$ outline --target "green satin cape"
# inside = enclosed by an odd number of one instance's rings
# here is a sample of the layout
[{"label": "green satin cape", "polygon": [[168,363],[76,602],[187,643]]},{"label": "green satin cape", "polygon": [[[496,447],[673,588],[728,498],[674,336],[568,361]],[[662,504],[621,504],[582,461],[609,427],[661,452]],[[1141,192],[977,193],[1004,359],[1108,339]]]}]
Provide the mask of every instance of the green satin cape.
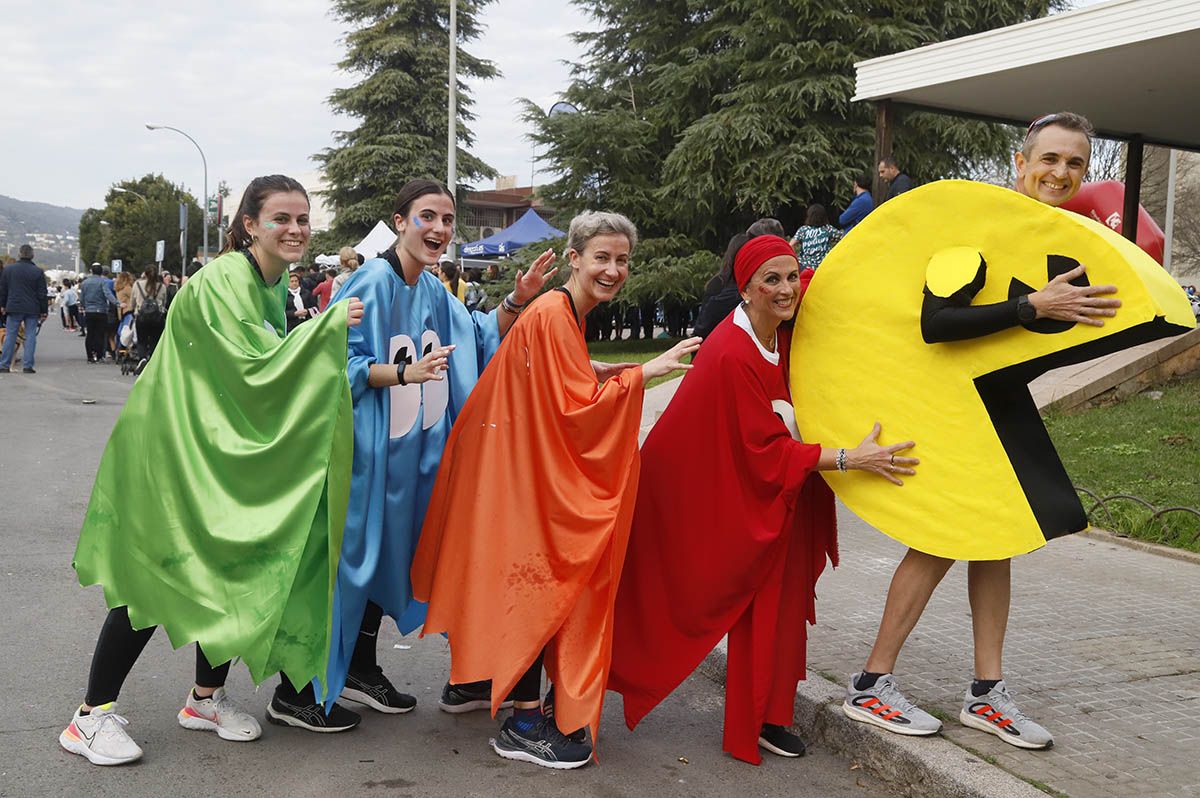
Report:
[{"label": "green satin cape", "polygon": [[348,498],[353,441],[351,396],[347,376],[346,302],[336,304],[283,339],[285,285],[267,286],[243,254],[229,253],[214,260],[189,280],[172,303],[165,332],[146,371],[138,379],[116,424],[101,461],[73,563],[82,585],[102,583],[109,608],[127,605],[133,628],[163,625],[175,648],[196,640],[214,665],[242,657],[256,683],[281,670],[299,687],[324,674],[330,639],[332,598]]}]

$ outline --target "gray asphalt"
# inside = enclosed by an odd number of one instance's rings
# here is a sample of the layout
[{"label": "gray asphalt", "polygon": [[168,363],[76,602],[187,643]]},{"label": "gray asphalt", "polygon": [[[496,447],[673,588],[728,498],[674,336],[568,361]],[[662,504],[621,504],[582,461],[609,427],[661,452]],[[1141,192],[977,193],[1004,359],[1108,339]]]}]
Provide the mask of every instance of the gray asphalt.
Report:
[{"label": "gray asphalt", "polygon": [[[237,744],[178,727],[175,716],[191,683],[193,655],[190,649],[174,652],[161,632],[152,640],[131,675],[117,707],[146,753],[141,763],[118,768],[98,768],[60,749],[56,738],[83,697],[88,664],[105,609],[100,588],[80,589],[69,564],[100,454],[131,385],[115,366],[86,364],[82,339],[61,330],[53,318],[38,341],[37,375],[0,374],[0,577],[3,587],[0,609],[0,708],[0,796],[102,795],[109,796],[409,796],[740,796],[819,796],[833,798],[886,796],[896,794],[848,760],[817,748],[799,761],[768,756],[760,768],[736,761],[721,752],[722,690],[697,674],[631,733],[621,722],[620,697],[610,693],[599,740],[599,763],[574,772],[556,772],[499,759],[487,744],[498,725],[483,713],[455,717],[437,711],[436,700],[448,666],[448,649],[441,638],[401,639],[389,621],[380,636],[379,661],[398,687],[419,697],[416,711],[399,717],[366,713],[362,727],[344,735],[319,735],[267,725],[261,741]],[[234,666],[228,688],[246,708],[262,719],[273,681],[256,691],[243,667]],[[131,501],[154,501],[153,484]]]}]

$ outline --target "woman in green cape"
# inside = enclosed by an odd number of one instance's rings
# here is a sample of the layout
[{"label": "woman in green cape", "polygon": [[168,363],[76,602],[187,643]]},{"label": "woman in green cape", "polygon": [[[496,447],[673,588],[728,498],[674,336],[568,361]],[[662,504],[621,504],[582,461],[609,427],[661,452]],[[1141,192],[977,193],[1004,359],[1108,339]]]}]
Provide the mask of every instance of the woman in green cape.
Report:
[{"label": "woman in green cape", "polygon": [[234,705],[223,688],[232,658],[242,657],[256,683],[281,670],[301,685],[323,674],[329,648],[332,596],[347,502],[352,440],[351,398],[346,374],[347,328],[360,323],[364,307],[356,297],[337,304],[284,339],[286,286],[280,278],[304,253],[310,236],[308,195],[296,180],[276,174],[251,181],[233,221],[226,251],[191,278],[175,298],[157,353],[132,390],[101,460],[74,560],[81,585],[102,584],[110,611],[95,647],[85,701],[59,738],[61,746],[100,765],[123,764],[142,756],[113,705],[124,681],[157,625],[164,626],[174,647],[196,641],[196,682],[178,716],[184,728],[216,731],[224,740],[249,741],[262,734],[257,721]]}]

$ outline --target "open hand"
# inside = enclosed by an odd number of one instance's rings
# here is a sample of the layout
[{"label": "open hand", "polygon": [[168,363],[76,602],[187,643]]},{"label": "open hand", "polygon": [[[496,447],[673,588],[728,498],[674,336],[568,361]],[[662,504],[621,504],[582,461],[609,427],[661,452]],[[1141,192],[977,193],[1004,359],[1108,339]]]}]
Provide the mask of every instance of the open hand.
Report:
[{"label": "open hand", "polygon": [[518,305],[525,305],[535,297],[542,289],[549,278],[558,271],[556,267],[547,271],[547,269],[556,257],[553,249],[546,249],[530,266],[527,272],[517,271],[514,286],[514,299]]},{"label": "open hand", "polygon": [[407,384],[423,383],[429,381],[440,381],[444,379],[441,373],[447,369],[448,358],[451,352],[455,349],[455,345],[444,346],[432,350],[418,361],[407,366],[405,370],[405,379]]},{"label": "open hand", "polygon": [[676,370],[690,370],[693,365],[683,362],[683,359],[697,351],[703,339],[699,337],[692,337],[678,343],[670,349],[642,365],[644,379],[648,381]]},{"label": "open hand", "polygon": [[595,373],[598,382],[603,382],[612,377],[629,368],[635,367],[639,364],[630,362],[618,363],[611,363],[592,360],[591,364]]},{"label": "open hand", "polygon": [[1081,265],[1050,280],[1044,288],[1029,295],[1029,302],[1037,311],[1037,317],[1080,323],[1098,327],[1103,326],[1103,322],[1099,317],[1113,317],[1122,303],[1117,299],[1101,297],[1117,293],[1117,286],[1111,285],[1074,286],[1069,282],[1085,274],[1087,266]]},{"label": "open hand", "polygon": [[880,422],[876,422],[873,428],[859,446],[847,452],[846,463],[848,468],[874,473],[897,485],[904,484],[896,475],[916,475],[913,467],[920,463],[919,458],[897,456],[898,453],[909,450],[916,445],[912,440],[884,447],[877,443],[881,430]]}]

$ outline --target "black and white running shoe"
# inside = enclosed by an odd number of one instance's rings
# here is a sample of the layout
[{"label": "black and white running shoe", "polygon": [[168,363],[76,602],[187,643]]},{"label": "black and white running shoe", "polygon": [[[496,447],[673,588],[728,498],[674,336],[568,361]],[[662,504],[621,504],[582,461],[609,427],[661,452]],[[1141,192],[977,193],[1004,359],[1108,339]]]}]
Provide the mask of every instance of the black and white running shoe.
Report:
[{"label": "black and white running shoe", "polygon": [[321,704],[314,704],[299,706],[283,700],[276,693],[267,707],[266,714],[267,721],[275,725],[295,727],[318,733],[335,733],[347,731],[360,724],[361,716],[335,703],[328,715]]},{"label": "black and white running shoe", "polygon": [[582,767],[590,761],[593,747],[585,742],[576,742],[559,731],[553,719],[543,716],[533,727],[525,731],[519,730],[512,717],[506,720],[499,734],[491,743],[497,754],[506,759],[529,762],[543,767],[555,769],[572,769]]},{"label": "black and white running shoe", "polygon": [[381,668],[377,666],[374,671],[361,674],[349,673],[341,695],[342,698],[367,706],[379,712],[390,714],[399,714],[411,712],[418,702],[414,696],[398,692],[383,673]]},{"label": "black and white running shoe", "polygon": [[[453,714],[459,714],[479,710],[488,710],[491,706],[491,685],[490,680],[457,685],[447,682],[443,689],[438,705],[442,711]],[[512,708],[512,701],[507,699],[499,705],[501,709]]]},{"label": "black and white running shoe", "polygon": [[787,757],[800,757],[804,755],[806,747],[800,737],[794,734],[786,727],[773,724],[763,724],[758,741],[758,746],[778,756]]}]

